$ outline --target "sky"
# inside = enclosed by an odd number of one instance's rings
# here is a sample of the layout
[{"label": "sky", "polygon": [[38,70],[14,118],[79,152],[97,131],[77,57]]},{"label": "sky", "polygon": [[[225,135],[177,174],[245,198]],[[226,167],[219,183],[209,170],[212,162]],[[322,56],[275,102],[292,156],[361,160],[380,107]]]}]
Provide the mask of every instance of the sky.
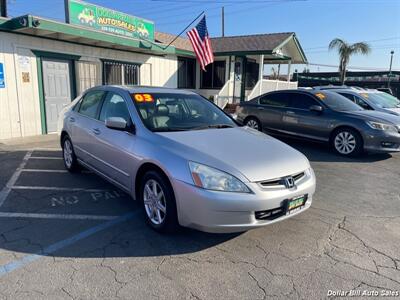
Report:
[{"label": "sky", "polygon": [[[329,51],[328,46],[330,41],[335,38],[341,38],[351,43],[365,41],[370,44],[372,51],[370,55],[366,56],[357,55],[352,57],[349,65],[351,70],[388,70],[390,62],[390,51],[394,49],[393,64],[393,70],[400,70],[400,0],[221,0],[97,0],[90,0],[89,2],[155,21],[156,30],[176,34],[180,33],[193,19],[203,11],[206,13],[208,30],[212,37],[221,36],[221,7],[224,6],[225,14],[225,36],[262,33],[295,32],[305,52],[310,66],[300,65],[295,66],[300,72],[306,67],[313,71],[336,71],[339,59],[335,51]],[[18,16],[30,13],[39,16],[64,21],[64,0],[9,0],[9,16]]]}]

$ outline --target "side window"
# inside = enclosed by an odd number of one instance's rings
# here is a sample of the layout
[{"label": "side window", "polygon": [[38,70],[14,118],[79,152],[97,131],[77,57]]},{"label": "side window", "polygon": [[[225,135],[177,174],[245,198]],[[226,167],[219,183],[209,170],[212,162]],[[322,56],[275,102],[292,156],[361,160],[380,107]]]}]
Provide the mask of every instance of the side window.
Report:
[{"label": "side window", "polygon": [[363,99],[356,97],[355,98],[355,103],[363,108],[367,110],[372,110],[372,109]]},{"label": "side window", "polygon": [[290,98],[291,98],[290,105],[291,108],[307,110],[313,105],[318,105],[318,102],[308,95],[300,93],[291,93]]},{"label": "side window", "polygon": [[341,93],[339,94],[345,97],[353,102],[354,102],[356,103],[355,99],[356,100],[354,96],[350,94],[345,93]]},{"label": "side window", "polygon": [[282,107],[288,107],[289,105],[289,97],[288,93],[271,93],[273,94],[269,94],[262,96],[259,100],[259,104],[264,105]]},{"label": "side window", "polygon": [[78,112],[80,108],[82,101],[82,97],[75,105],[73,108],[73,111]]},{"label": "side window", "polygon": [[81,102],[81,104],[79,108],[79,113],[80,113],[91,118],[96,118],[97,114],[97,112],[101,103],[101,101],[104,95],[104,91],[94,91],[86,94],[83,98]]},{"label": "side window", "polygon": [[110,92],[107,95],[101,110],[99,120],[105,122],[106,119],[112,117],[119,117],[124,118],[128,125],[131,124],[131,118],[126,104],[124,100],[120,95]]}]

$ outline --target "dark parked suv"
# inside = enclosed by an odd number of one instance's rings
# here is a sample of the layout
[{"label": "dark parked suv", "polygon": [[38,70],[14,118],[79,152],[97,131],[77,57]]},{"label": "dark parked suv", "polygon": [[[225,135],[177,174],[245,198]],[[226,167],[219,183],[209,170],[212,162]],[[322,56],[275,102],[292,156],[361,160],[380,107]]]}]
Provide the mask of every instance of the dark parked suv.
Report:
[{"label": "dark parked suv", "polygon": [[255,129],[272,133],[291,135],[329,142],[333,148],[341,155],[352,156],[359,154],[364,150],[371,152],[400,152],[400,117],[375,111],[365,110],[339,94],[330,91],[306,90],[285,90],[267,93],[247,102],[241,103],[237,110],[237,121]]}]

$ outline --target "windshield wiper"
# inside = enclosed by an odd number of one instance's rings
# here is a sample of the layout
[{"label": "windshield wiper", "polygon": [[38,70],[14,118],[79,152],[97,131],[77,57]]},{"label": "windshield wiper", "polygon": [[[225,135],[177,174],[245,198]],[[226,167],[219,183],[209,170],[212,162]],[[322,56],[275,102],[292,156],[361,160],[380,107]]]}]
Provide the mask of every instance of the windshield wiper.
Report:
[{"label": "windshield wiper", "polygon": [[226,124],[209,124],[211,125],[206,125],[193,128],[192,129],[192,130],[196,130],[209,129],[214,128],[218,129],[225,128],[233,128],[234,126]]},{"label": "windshield wiper", "polygon": [[165,127],[163,128],[158,128],[151,130],[154,132],[166,132],[183,131],[187,131],[192,129],[186,128],[173,128]]}]

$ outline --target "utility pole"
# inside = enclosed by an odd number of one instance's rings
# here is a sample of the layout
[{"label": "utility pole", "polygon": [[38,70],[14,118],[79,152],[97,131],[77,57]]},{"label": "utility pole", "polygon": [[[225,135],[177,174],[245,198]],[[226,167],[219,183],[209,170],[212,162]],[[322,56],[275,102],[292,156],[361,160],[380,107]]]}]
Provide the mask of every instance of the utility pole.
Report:
[{"label": "utility pole", "polygon": [[7,17],[7,0],[0,0],[0,17]]},{"label": "utility pole", "polygon": [[389,73],[388,84],[388,88],[390,88],[390,84],[392,75],[392,66],[394,51],[393,49],[390,53],[391,55],[390,62]]},{"label": "utility pole", "polygon": [[70,19],[69,4],[69,0],[64,0],[64,4],[65,16],[65,21],[66,23],[70,23]]},{"label": "utility pole", "polygon": [[224,6],[222,6],[221,14],[222,20],[221,18],[222,22],[222,37],[224,37],[224,26],[225,28],[224,23]]}]

